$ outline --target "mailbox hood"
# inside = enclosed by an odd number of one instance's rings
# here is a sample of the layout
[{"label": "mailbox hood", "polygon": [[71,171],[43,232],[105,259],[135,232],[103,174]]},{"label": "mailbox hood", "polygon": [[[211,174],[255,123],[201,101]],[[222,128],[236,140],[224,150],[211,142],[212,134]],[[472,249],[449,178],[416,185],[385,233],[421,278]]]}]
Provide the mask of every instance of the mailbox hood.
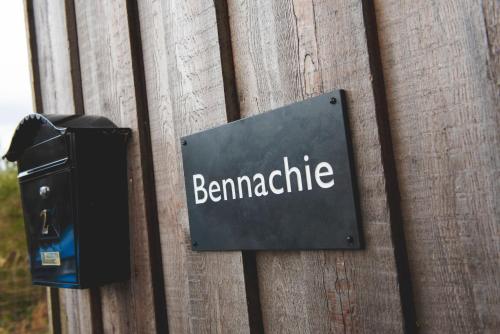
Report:
[{"label": "mailbox hood", "polygon": [[67,131],[84,128],[116,128],[117,126],[111,121],[105,117],[86,115],[54,115],[30,114],[23,118],[20,122],[13,136],[10,147],[3,158],[12,162],[17,161],[28,147],[36,145],[49,139],[63,134]]}]

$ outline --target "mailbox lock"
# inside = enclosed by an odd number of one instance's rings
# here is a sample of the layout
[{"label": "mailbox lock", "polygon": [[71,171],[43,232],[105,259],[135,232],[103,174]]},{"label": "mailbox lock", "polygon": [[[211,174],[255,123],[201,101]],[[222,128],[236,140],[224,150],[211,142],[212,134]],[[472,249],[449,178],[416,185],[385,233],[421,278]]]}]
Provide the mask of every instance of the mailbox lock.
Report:
[{"label": "mailbox lock", "polygon": [[47,186],[41,186],[39,189],[39,195],[44,199],[48,198],[50,193],[50,188]]}]

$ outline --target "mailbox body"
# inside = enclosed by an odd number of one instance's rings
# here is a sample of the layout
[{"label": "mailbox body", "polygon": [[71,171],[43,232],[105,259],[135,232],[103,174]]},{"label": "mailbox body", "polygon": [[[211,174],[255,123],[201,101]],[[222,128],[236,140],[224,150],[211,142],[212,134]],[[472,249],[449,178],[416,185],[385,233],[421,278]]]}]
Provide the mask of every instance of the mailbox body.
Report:
[{"label": "mailbox body", "polygon": [[19,179],[33,284],[69,288],[88,288],[128,279],[130,275],[126,145],[131,130],[118,128],[106,119],[88,116],[57,117],[30,115],[18,128],[6,158],[18,162]]}]

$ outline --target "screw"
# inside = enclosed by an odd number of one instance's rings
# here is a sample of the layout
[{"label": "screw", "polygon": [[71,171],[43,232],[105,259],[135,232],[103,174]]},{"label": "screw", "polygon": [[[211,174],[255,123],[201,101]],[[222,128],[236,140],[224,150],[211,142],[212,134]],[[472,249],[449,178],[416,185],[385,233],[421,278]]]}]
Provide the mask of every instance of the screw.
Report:
[{"label": "screw", "polygon": [[337,103],[337,99],[335,97],[331,97],[330,102],[330,104],[336,104]]},{"label": "screw", "polygon": [[197,247],[198,246],[198,242],[195,241],[192,243],[193,247]]},{"label": "screw", "polygon": [[181,142],[183,146],[187,145],[187,141],[186,140],[182,140],[182,142]]},{"label": "screw", "polygon": [[41,186],[39,189],[39,194],[43,199],[47,199],[49,196],[50,192],[50,188],[47,186]]},{"label": "screw", "polygon": [[354,238],[350,235],[349,234],[346,238],[346,241],[350,244],[352,244],[354,242]]}]

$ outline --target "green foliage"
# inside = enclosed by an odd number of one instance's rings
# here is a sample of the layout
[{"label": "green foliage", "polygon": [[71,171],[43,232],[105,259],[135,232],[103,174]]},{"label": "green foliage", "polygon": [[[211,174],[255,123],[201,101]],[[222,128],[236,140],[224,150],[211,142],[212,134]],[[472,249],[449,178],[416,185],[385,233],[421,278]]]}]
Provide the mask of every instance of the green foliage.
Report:
[{"label": "green foliage", "polygon": [[8,165],[6,169],[0,169],[0,334],[9,333],[47,333],[47,308],[45,300],[45,292],[42,287],[32,287],[30,273],[21,203],[16,169],[12,165]]},{"label": "green foliage", "polygon": [[17,178],[17,171],[12,167],[10,166],[6,169],[0,171],[0,255],[0,264],[2,258],[8,256],[12,250],[23,252],[26,252],[26,240],[24,234],[24,228],[20,198],[19,188]]}]

